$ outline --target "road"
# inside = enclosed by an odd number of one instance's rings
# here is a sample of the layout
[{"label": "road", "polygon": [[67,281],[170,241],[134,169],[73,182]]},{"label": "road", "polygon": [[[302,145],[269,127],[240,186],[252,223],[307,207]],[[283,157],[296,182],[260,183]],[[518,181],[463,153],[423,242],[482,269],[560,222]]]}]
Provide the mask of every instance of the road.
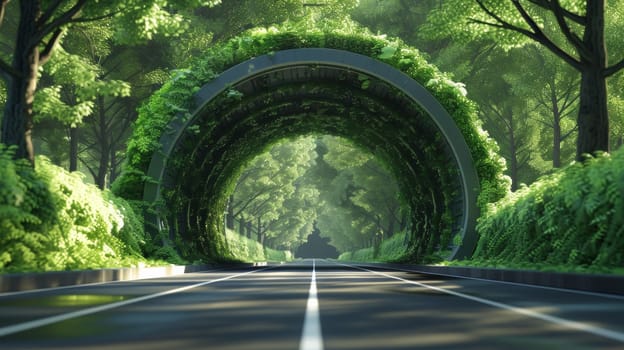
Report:
[{"label": "road", "polygon": [[257,268],[216,270],[164,278],[98,284],[20,293],[0,294],[0,349],[238,349],[302,350],[337,349],[591,349],[624,349],[624,297],[566,291],[479,280],[443,277],[407,271],[339,264],[332,261],[307,260],[295,263]]}]

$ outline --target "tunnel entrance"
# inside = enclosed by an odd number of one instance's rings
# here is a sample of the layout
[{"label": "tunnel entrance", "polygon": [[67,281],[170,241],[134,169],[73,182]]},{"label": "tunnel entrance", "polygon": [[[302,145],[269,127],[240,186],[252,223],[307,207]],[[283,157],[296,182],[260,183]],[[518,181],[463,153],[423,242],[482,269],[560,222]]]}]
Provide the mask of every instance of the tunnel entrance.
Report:
[{"label": "tunnel entrance", "polygon": [[[225,229],[223,220],[228,195],[246,162],[280,139],[314,133],[343,137],[374,155],[392,172],[409,209],[409,226],[412,250],[417,259],[434,251],[450,251],[448,258],[470,257],[476,243],[475,226],[479,213],[478,196],[484,180],[491,184],[492,171],[483,179],[479,178],[473,155],[477,155],[480,170],[487,168],[487,140],[459,106],[470,104],[456,89],[436,86],[441,84],[433,73],[426,85],[444,97],[447,105],[456,110],[453,117],[430,91],[407,74],[380,60],[347,50],[332,48],[305,47],[275,51],[244,60],[211,77],[201,87],[187,86],[195,91],[186,106],[188,112],[178,111],[164,123],[155,150],[144,153],[137,163],[149,180],[143,182],[143,200],[152,204],[145,216],[147,226],[155,234],[166,234],[171,240],[184,241],[186,249],[195,249],[215,256],[225,248],[218,235]],[[454,118],[464,118],[461,132]],[[376,48],[377,52],[387,56],[387,49]]]}]

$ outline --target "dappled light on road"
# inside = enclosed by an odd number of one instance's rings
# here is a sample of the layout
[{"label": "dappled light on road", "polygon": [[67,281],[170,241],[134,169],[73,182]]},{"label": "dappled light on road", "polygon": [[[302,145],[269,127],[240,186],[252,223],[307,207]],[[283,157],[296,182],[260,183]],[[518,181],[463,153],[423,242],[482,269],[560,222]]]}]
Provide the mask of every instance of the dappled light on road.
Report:
[{"label": "dappled light on road", "polygon": [[[618,322],[624,309],[624,298],[467,279],[430,275],[410,271],[341,264],[329,261],[305,260],[292,263],[250,269],[214,271],[158,279],[104,284],[20,294],[0,295],[0,312],[5,315],[2,319],[0,349],[28,348],[59,349],[167,349],[171,346],[187,349],[205,348],[270,350],[295,349],[300,342],[311,284],[313,263],[320,332],[313,333],[312,343],[323,344],[325,349],[554,349],[619,349],[624,342],[624,327]],[[82,315],[73,315],[76,310],[95,310]],[[37,323],[52,317],[59,319],[49,322]],[[45,300],[63,301],[54,303]]]}]

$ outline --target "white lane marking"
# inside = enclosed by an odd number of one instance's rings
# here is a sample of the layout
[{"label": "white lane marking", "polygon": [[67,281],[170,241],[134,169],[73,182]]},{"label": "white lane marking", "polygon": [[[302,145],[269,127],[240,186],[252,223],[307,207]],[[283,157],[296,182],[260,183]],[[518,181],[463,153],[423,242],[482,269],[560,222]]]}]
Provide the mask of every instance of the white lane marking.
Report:
[{"label": "white lane marking", "polygon": [[561,326],[578,330],[620,342],[624,342],[624,333],[610,330],[594,326],[587,323],[572,321],[557,317],[544,314],[534,311],[494,301],[469,295],[462,293],[417,282],[408,280],[398,277],[353,265],[337,264],[358,269],[386,277],[433,290],[473,301],[495,307],[503,309],[527,316],[556,324]]},{"label": "white lane marking", "polygon": [[250,271],[225,277],[207,281],[187,286],[135,298],[76,311],[17,324],[0,328],[0,337],[6,336],[12,334],[29,330],[79,317],[88,315],[140,302],[185,291],[210,284],[227,280],[268,269],[267,267],[262,269]]},{"label": "white lane marking", "polygon": [[324,350],[320,319],[319,304],[317,294],[315,264],[315,260],[313,260],[313,266],[312,275],[307,304],[302,335],[300,343],[299,350]]},{"label": "white lane marking", "polygon": [[598,297],[617,300],[624,300],[624,296],[622,295],[608,294],[604,293],[570,289],[537,285],[518,282],[513,282],[466,276],[461,276],[436,272],[429,272],[416,269],[383,266],[365,265],[361,265],[359,266],[378,267],[386,268],[398,271],[409,272],[415,272],[428,275],[451,277],[472,280],[483,281],[491,283],[504,284],[529,288],[549,290],[560,292]]}]

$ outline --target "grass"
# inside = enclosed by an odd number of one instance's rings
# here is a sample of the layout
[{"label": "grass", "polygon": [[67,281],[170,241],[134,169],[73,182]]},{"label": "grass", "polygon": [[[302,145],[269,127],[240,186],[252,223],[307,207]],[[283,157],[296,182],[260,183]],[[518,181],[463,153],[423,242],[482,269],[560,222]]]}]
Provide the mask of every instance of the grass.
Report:
[{"label": "grass", "polygon": [[[596,274],[619,275],[624,275],[624,267],[614,267],[610,268],[604,267],[567,265],[553,265],[542,263],[515,263],[497,260],[472,259],[466,260],[443,261],[434,265],[444,266],[508,269],[550,272],[567,273]],[[344,261],[375,262],[404,262],[405,252],[405,235],[400,233],[395,235],[391,238],[382,242],[376,254],[374,247],[362,249],[352,252],[346,252],[341,254],[338,259]]]},{"label": "grass", "polygon": [[395,262],[403,260],[406,254],[405,233],[397,233],[390,238],[382,241],[377,250],[373,247],[357,250],[353,252],[343,252],[338,258],[338,260],[349,261],[374,262]]},{"label": "grass", "polygon": [[278,262],[293,261],[293,254],[289,251],[276,250],[264,247],[258,242],[241,235],[234,231],[226,228],[226,238],[230,254],[233,259],[246,262],[261,262],[265,261]]}]

